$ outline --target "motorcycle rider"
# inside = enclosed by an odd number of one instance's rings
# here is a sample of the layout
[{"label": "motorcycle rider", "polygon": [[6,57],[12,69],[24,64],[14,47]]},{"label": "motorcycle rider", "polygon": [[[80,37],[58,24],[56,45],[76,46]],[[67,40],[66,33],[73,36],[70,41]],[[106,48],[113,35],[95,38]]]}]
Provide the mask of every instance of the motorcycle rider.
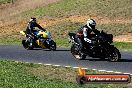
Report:
[{"label": "motorcycle rider", "polygon": [[[28,27],[27,25],[26,32],[27,34],[32,36],[33,38],[31,41],[30,45],[32,45],[32,42],[35,40],[37,40],[37,35],[35,34],[36,30],[34,30],[35,28],[36,27],[43,31],[47,31],[45,29],[40,26],[37,22],[36,18],[32,17],[31,18],[29,22],[28,23]],[[28,36],[27,35],[27,37],[28,37]]]},{"label": "motorcycle rider", "polygon": [[78,34],[76,34],[78,38],[77,39],[78,42],[80,46],[80,50],[83,51],[83,46],[84,48],[85,43],[87,43],[88,47],[92,47],[90,46],[96,42],[94,41],[93,41],[89,38],[91,38],[91,33],[94,32],[96,34],[100,33],[100,30],[99,32],[96,28],[95,30],[96,22],[94,19],[88,19],[86,25],[85,25],[82,27],[80,29],[77,33]]}]

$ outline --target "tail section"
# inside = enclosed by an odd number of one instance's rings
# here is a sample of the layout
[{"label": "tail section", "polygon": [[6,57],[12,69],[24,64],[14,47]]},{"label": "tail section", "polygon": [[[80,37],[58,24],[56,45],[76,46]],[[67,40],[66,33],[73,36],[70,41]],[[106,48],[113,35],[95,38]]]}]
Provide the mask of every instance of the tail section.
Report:
[{"label": "tail section", "polygon": [[26,31],[21,31],[19,32],[23,35],[26,35]]}]

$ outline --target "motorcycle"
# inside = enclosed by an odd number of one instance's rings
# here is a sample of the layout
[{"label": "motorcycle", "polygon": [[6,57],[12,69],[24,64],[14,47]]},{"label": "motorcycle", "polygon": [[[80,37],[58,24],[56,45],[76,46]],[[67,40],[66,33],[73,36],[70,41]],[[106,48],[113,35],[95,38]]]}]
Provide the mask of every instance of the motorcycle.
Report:
[{"label": "motorcycle", "polygon": [[27,38],[23,40],[22,39],[22,44],[25,49],[30,50],[34,49],[35,48],[49,49],[54,51],[55,49],[56,51],[56,43],[52,40],[50,32],[46,32],[39,30],[35,30],[34,34],[35,33],[36,34],[35,37],[31,35],[26,33],[26,31],[21,31],[19,32]]},{"label": "motorcycle", "polygon": [[111,34],[107,34],[106,32],[102,31],[100,33],[96,35],[94,34],[91,35],[91,37],[92,35],[91,40],[95,42],[92,44],[91,45],[85,42],[83,47],[83,51],[79,49],[80,44],[78,43],[77,38],[78,38],[76,34],[75,33],[71,33],[67,34],[69,35],[70,42],[72,42],[71,51],[72,55],[77,59],[79,60],[81,59],[85,59],[87,55],[88,56],[94,58],[98,58],[103,59],[108,58],[108,60],[112,62],[119,61],[121,57],[120,51],[113,45],[112,46],[113,40],[113,35]]}]

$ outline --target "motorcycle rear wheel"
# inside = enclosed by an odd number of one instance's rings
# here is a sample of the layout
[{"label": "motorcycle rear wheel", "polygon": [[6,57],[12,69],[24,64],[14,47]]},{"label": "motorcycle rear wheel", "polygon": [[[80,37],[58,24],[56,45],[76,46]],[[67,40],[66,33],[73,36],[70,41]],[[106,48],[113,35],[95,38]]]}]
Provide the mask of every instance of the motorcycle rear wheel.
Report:
[{"label": "motorcycle rear wheel", "polygon": [[81,60],[86,58],[86,55],[80,51],[79,52],[79,48],[78,50],[79,46],[74,44],[71,46],[71,52],[75,59],[76,57],[77,60]]}]

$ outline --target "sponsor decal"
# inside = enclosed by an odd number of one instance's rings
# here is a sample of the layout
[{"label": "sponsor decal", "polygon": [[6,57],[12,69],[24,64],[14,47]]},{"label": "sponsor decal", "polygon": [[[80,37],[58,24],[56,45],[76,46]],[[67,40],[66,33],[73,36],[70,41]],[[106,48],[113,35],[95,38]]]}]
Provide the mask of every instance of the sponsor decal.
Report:
[{"label": "sponsor decal", "polygon": [[131,82],[131,78],[130,75],[126,74],[86,74],[84,69],[79,68],[79,74],[76,79],[78,81],[76,82],[80,84],[91,83],[130,83]]}]

